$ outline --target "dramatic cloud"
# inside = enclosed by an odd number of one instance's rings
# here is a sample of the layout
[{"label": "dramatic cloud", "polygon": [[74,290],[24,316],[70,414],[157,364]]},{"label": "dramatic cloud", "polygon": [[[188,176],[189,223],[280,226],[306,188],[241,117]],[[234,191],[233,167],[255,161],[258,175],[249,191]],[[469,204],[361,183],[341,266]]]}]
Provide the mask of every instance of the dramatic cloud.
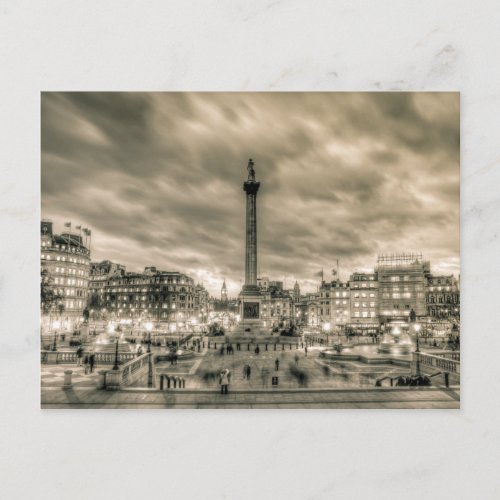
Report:
[{"label": "dramatic cloud", "polygon": [[52,219],[60,232],[64,220],[92,228],[92,260],[109,259],[126,265],[131,272],[155,264],[159,269],[184,271],[203,283],[217,296],[224,276],[228,282],[231,295],[236,296],[243,282],[245,197],[242,189],[248,158],[254,158],[257,178],[262,183],[258,198],[259,273],[292,285],[296,278],[305,290],[315,289],[315,274],[323,267],[327,277],[339,258],[341,278],[346,279],[353,270],[374,268],[379,252],[421,251],[430,261],[435,272],[459,273],[459,95],[455,93],[43,93],[42,98],[42,216]]}]

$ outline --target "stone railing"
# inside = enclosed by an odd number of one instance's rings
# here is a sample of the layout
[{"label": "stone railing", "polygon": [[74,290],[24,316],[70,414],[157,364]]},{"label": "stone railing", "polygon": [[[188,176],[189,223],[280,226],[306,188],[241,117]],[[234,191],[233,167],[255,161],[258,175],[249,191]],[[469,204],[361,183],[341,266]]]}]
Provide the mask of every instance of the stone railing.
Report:
[{"label": "stone railing", "polygon": [[147,375],[150,368],[150,361],[152,362],[153,353],[144,353],[144,354],[120,366],[118,370],[114,370],[114,369],[106,371],[104,375],[103,388],[110,390],[118,390],[121,388],[132,384],[141,378]]},{"label": "stone railing", "polygon": [[[421,353],[413,352],[413,359],[415,363],[419,363],[421,367],[428,367],[433,368],[442,372],[453,374],[459,376],[460,372],[460,361],[455,359],[451,359],[440,355],[429,354],[420,352]],[[451,354],[450,352],[445,354]]]},{"label": "stone railing", "polygon": [[440,357],[457,361],[460,361],[460,351],[434,351],[433,350],[432,355]]},{"label": "stone railing", "polygon": [[[77,356],[75,351],[47,351],[41,350],[41,363],[46,364],[77,364]],[[115,353],[105,352],[95,352],[95,365],[110,365],[114,364],[115,358]],[[118,353],[118,360],[120,364],[138,358],[135,353],[129,352],[131,353]],[[82,360],[83,361],[84,356],[88,353],[84,353]]]}]

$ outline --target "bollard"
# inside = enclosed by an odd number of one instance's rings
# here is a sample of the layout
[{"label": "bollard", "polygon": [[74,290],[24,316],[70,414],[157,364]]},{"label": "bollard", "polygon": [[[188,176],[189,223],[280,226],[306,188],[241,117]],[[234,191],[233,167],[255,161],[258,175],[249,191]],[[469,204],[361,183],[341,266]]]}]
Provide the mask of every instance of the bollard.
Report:
[{"label": "bollard", "polygon": [[266,352],[268,350],[268,346],[266,342],[265,347]]},{"label": "bollard", "polygon": [[217,343],[214,343],[214,349],[217,349]]},{"label": "bollard", "polygon": [[249,344],[247,344],[247,351],[249,351]]},{"label": "bollard", "polygon": [[99,380],[97,388],[100,389],[105,389],[105,376],[106,372],[105,370],[101,370],[98,372],[99,376]]},{"label": "bollard", "polygon": [[444,380],[446,388],[449,388],[449,374],[450,373],[446,372],[444,374]]},{"label": "bollard", "polygon": [[185,379],[182,379],[182,387],[185,388]]},{"label": "bollard", "polygon": [[284,344],[282,344],[282,351],[284,351]]},{"label": "bollard", "polygon": [[68,389],[72,387],[72,375],[73,371],[71,370],[65,370],[64,373],[64,378],[63,389]]}]

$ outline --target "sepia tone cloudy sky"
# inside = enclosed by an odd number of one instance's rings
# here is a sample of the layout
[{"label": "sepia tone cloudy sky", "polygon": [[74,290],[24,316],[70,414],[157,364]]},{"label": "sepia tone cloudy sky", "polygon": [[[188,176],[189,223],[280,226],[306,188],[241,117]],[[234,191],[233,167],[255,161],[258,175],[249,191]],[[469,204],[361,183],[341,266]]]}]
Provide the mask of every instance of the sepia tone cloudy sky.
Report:
[{"label": "sepia tone cloudy sky", "polygon": [[42,131],[42,217],[54,220],[56,232],[61,232],[64,220],[92,228],[92,260],[109,259],[126,265],[131,272],[155,264],[159,269],[184,271],[203,283],[214,294],[219,295],[222,278],[226,278],[231,296],[236,296],[244,280],[244,231],[245,197],[242,189],[248,158],[254,158],[257,180],[262,182],[258,198],[259,273],[292,286],[296,278],[304,291],[315,291],[321,267],[329,278],[338,258],[342,280],[355,270],[373,269],[379,252],[421,251],[431,261],[433,271],[459,275],[459,93],[43,93],[41,107]]}]

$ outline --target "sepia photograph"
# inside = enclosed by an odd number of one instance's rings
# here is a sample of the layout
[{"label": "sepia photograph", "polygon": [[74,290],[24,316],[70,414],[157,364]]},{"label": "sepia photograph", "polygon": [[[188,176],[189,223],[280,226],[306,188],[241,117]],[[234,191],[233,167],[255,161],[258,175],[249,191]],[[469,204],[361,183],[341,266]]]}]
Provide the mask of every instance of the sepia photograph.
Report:
[{"label": "sepia photograph", "polygon": [[460,100],[459,92],[41,92],[40,355],[42,409],[459,409],[460,405]]}]

